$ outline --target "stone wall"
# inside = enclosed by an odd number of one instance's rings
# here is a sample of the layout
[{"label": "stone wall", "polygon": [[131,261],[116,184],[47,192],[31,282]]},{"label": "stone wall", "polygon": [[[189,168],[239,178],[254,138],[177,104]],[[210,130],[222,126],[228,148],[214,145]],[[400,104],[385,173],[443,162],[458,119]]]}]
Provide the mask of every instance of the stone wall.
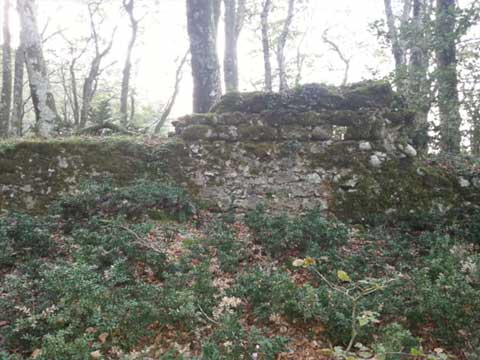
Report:
[{"label": "stone wall", "polygon": [[382,83],[363,83],[346,88],[334,89],[316,85],[308,85],[283,95],[256,93],[227,95],[209,114],[191,115],[174,122],[175,134],[165,141],[147,139],[101,140],[73,139],[0,145],[0,208],[45,212],[51,202],[64,193],[78,191],[82,182],[91,179],[101,180],[110,179],[118,184],[144,177],[169,181],[185,187],[211,207],[223,210],[233,208],[240,214],[262,203],[274,210],[297,212],[320,206],[325,212],[345,220],[362,221],[366,218],[414,216],[433,211],[444,213],[480,205],[480,173],[467,163],[459,166],[421,159],[411,142],[413,114],[404,108],[389,86]]}]

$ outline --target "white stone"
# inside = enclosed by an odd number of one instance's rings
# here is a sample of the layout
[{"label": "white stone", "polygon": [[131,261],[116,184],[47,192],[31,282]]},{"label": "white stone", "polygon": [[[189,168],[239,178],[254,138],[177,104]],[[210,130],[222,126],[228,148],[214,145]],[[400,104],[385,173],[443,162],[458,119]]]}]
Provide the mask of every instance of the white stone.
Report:
[{"label": "white stone", "polygon": [[372,149],[372,146],[370,142],[367,142],[363,141],[359,143],[359,149],[363,151],[368,151]]},{"label": "white stone", "polygon": [[306,181],[313,184],[319,184],[323,181],[322,180],[321,176],[316,173],[312,173],[314,174],[308,174],[306,177]]},{"label": "white stone", "polygon": [[376,155],[372,155],[369,161],[370,165],[377,168],[381,166],[383,161]]},{"label": "white stone", "polygon": [[469,180],[466,179],[462,177],[461,177],[457,180],[459,180],[459,183],[461,187],[466,188],[464,187],[469,187],[471,185]]},{"label": "white stone", "polygon": [[411,157],[415,157],[417,156],[417,152],[415,148],[409,144],[408,144],[404,147],[403,151],[407,156]]}]

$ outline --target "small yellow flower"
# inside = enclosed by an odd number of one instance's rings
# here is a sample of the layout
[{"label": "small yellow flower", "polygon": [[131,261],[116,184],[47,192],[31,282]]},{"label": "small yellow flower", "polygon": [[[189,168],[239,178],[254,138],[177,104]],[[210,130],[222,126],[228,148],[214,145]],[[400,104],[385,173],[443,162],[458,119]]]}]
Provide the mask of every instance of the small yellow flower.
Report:
[{"label": "small yellow flower", "polygon": [[307,268],[308,267],[316,264],[315,258],[314,260],[312,257],[307,257],[303,262],[303,267]]},{"label": "small yellow flower", "polygon": [[306,262],[302,259],[295,259],[292,264],[295,267],[300,267],[304,266],[304,262]]},{"label": "small yellow flower", "polygon": [[339,270],[338,272],[337,270],[337,275],[338,279],[339,279],[344,282],[351,282],[351,278],[349,276],[345,271]]}]

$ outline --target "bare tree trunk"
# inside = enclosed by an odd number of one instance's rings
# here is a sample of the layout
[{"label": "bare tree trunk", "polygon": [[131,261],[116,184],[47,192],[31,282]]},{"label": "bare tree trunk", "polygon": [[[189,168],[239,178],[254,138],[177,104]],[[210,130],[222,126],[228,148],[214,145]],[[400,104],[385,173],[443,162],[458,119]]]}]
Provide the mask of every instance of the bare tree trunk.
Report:
[{"label": "bare tree trunk", "polygon": [[391,43],[392,52],[395,62],[395,82],[399,91],[402,92],[405,90],[406,64],[406,55],[407,53],[406,44],[403,38],[402,30],[407,26],[412,6],[412,0],[403,0],[403,5],[404,5],[399,27],[397,27],[395,17],[392,8],[391,0],[384,0],[385,13],[386,15],[388,30],[388,37]]},{"label": "bare tree trunk", "polygon": [[10,113],[12,97],[12,85],[11,48],[10,18],[10,0],[4,0],[3,19],[3,45],[2,49],[3,53],[2,70],[2,87],[0,103],[0,137],[6,137],[9,135],[10,117]]},{"label": "bare tree trunk", "polygon": [[38,29],[36,14],[36,7],[35,0],[18,0],[17,4],[20,17],[21,27],[21,40],[25,47],[25,60],[36,119],[36,134],[43,137],[49,137],[53,135],[56,124],[61,121],[56,109],[54,97],[49,84],[48,73],[42,50],[42,41]]},{"label": "bare tree trunk", "polygon": [[15,53],[15,64],[14,77],[13,94],[12,125],[12,132],[14,136],[21,137],[23,134],[23,119],[24,115],[23,104],[24,100],[23,98],[24,78],[25,56],[25,52],[23,44],[20,44]]},{"label": "bare tree trunk", "polygon": [[219,0],[187,0],[187,20],[190,43],[193,83],[194,81],[193,106],[194,112],[201,113],[206,113],[220,99],[221,95],[220,69],[216,46],[217,34],[217,24],[219,13],[217,7]]},{"label": "bare tree trunk", "polygon": [[284,22],[282,31],[278,40],[277,53],[276,52],[277,58],[279,77],[279,91],[282,92],[288,90],[288,86],[286,69],[285,54],[285,48],[289,33],[290,33],[290,27],[294,16],[294,12],[295,0],[289,0],[288,7],[288,11],[287,16]]},{"label": "bare tree trunk", "polygon": [[429,140],[428,131],[429,126],[428,121],[428,116],[431,106],[431,84],[428,78],[428,73],[430,53],[430,46],[427,31],[429,31],[431,11],[428,7],[427,0],[413,0],[413,15],[411,25],[412,38],[410,41],[410,57],[408,73],[409,78],[408,80],[409,86],[408,97],[409,107],[415,110],[416,114],[415,119],[415,127],[414,144],[419,151],[424,152],[428,151],[428,144]]},{"label": "bare tree trunk", "polygon": [[460,153],[461,135],[460,129],[461,119],[459,109],[459,96],[457,87],[458,83],[456,46],[454,34],[456,25],[456,5],[455,0],[437,0],[436,47],[437,74],[438,94],[438,102],[440,118],[440,147],[443,152],[454,153]]},{"label": "bare tree trunk", "polygon": [[270,15],[272,0],[264,0],[261,16],[261,23],[262,43],[264,63],[264,75],[265,91],[271,92],[273,91],[272,80],[272,71],[270,51],[269,16]]},{"label": "bare tree trunk", "polygon": [[237,53],[238,41],[243,25],[245,13],[245,0],[224,0],[225,8],[225,43],[224,66],[224,75],[226,92],[231,92],[238,91],[239,80],[238,71],[238,55]]},{"label": "bare tree trunk", "polygon": [[157,123],[154,130],[154,134],[160,134],[161,130],[167,121],[170,115],[177,98],[180,87],[181,79],[182,81],[183,68],[187,61],[190,51],[187,51],[177,67],[175,79],[174,90],[172,95],[164,109],[163,109],[161,117]]},{"label": "bare tree trunk", "polygon": [[123,71],[123,75],[121,92],[120,105],[120,116],[121,114],[120,122],[123,127],[127,126],[128,122],[128,105],[130,85],[131,69],[132,65],[131,60],[133,48],[135,44],[137,37],[139,22],[134,16],[134,12],[135,0],[123,0],[123,6],[129,17],[130,21],[130,25],[132,30],[131,37],[127,50],[127,54]]},{"label": "bare tree trunk", "polygon": [[99,11],[99,3],[91,3],[89,6],[89,12],[92,35],[95,47],[95,55],[91,62],[89,72],[84,81],[82,95],[82,105],[80,113],[80,128],[84,128],[87,122],[91,108],[91,104],[97,88],[99,78],[101,71],[100,67],[103,59],[110,51],[112,47],[115,33],[115,29],[113,32],[109,42],[102,51],[100,48],[100,43],[94,18],[94,15]]},{"label": "bare tree trunk", "polygon": [[351,59],[347,57],[337,44],[335,42],[328,38],[328,30],[329,29],[325,30],[322,36],[323,41],[330,46],[330,47],[338,56],[345,66],[344,70],[344,74],[342,82],[342,86],[345,86],[348,82],[349,75],[350,69],[350,63]]}]

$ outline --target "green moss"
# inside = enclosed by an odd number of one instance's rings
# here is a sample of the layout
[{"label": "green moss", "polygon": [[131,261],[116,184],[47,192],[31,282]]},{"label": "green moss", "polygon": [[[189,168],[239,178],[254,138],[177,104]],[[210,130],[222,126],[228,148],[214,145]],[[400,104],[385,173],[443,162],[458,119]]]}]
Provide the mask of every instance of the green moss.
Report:
[{"label": "green moss", "polygon": [[278,138],[277,131],[276,129],[272,127],[256,125],[250,126],[242,126],[238,127],[238,133],[240,138],[244,140],[252,140],[257,141],[274,140]]},{"label": "green moss", "polygon": [[390,161],[386,163],[379,169],[375,170],[357,167],[354,173],[359,180],[355,189],[346,190],[341,188],[341,182],[332,183],[333,196],[332,205],[333,212],[340,218],[354,222],[362,222],[374,219],[401,220],[411,218],[415,216],[431,213],[439,203],[454,206],[461,204],[460,189],[455,177],[443,170],[429,167],[422,167],[422,172],[417,171],[419,163],[405,159],[401,161]]},{"label": "green moss", "polygon": [[192,125],[186,128],[185,128],[181,134],[181,137],[185,140],[189,141],[200,140],[206,140],[212,132],[212,130],[210,126],[206,125]]}]

